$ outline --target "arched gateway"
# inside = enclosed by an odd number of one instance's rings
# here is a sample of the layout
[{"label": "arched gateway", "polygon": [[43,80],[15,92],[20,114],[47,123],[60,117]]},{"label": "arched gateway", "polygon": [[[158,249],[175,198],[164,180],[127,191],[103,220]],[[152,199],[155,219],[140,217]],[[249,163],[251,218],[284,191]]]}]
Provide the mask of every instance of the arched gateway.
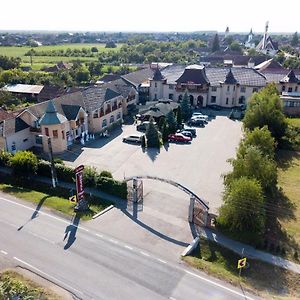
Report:
[{"label": "arched gateway", "polygon": [[208,226],[210,221],[208,217],[209,213],[208,214],[209,208],[208,203],[199,197],[194,193],[186,187],[181,184],[174,181],[154,176],[143,175],[141,176],[135,176],[124,178],[125,181],[128,182],[132,181],[132,185],[128,185],[128,202],[132,203],[135,202],[139,203],[143,201],[143,184],[142,179],[147,179],[160,181],[165,183],[170,184],[178,188],[183,191],[190,196],[190,200],[189,213],[188,219],[189,221],[201,226]]}]

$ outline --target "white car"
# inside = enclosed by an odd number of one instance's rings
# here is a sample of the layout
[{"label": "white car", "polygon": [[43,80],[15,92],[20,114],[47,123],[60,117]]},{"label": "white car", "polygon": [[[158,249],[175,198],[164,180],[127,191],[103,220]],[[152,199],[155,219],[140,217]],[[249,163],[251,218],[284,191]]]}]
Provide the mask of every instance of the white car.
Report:
[{"label": "white car", "polygon": [[140,144],[141,144],[141,138],[143,137],[134,135],[130,135],[128,136],[127,136],[123,138],[123,142],[131,143]]},{"label": "white car", "polygon": [[195,112],[192,114],[192,118],[195,118],[193,119],[197,118],[201,119],[202,117],[202,120],[208,121],[209,116],[208,118],[208,116],[203,114],[200,112]]}]

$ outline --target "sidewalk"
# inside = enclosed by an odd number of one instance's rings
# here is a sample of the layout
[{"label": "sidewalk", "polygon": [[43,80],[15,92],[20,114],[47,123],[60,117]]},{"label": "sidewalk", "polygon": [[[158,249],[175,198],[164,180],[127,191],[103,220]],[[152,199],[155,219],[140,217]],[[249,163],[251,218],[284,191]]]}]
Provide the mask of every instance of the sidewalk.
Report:
[{"label": "sidewalk", "polygon": [[242,251],[244,250],[243,256],[255,259],[275,265],[294,272],[300,274],[300,264],[297,264],[285,259],[260,250],[258,250],[251,246],[231,239],[218,232],[212,230],[207,228],[200,228],[199,231],[200,235],[225,247],[229,249],[238,254],[242,255]]}]

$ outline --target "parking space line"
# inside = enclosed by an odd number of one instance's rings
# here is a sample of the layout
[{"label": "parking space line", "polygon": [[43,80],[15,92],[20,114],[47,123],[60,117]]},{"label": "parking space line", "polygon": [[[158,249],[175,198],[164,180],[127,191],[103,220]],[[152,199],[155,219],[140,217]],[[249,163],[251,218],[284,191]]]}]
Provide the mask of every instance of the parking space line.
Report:
[{"label": "parking space line", "polygon": [[1,250],[1,253],[5,255],[9,254],[6,252],[7,251]]}]

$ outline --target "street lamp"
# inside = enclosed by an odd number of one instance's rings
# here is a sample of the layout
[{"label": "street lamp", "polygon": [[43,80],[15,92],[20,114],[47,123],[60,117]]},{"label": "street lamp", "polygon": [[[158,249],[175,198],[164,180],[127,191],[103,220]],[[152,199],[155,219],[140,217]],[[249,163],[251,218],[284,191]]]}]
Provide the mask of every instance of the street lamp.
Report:
[{"label": "street lamp", "polygon": [[57,176],[56,172],[55,167],[53,156],[53,153],[51,139],[49,136],[45,135],[39,135],[39,137],[44,138],[42,137],[47,137],[47,141],[49,153],[49,157],[51,165],[51,170],[52,184],[53,188],[56,188],[57,184]]}]

